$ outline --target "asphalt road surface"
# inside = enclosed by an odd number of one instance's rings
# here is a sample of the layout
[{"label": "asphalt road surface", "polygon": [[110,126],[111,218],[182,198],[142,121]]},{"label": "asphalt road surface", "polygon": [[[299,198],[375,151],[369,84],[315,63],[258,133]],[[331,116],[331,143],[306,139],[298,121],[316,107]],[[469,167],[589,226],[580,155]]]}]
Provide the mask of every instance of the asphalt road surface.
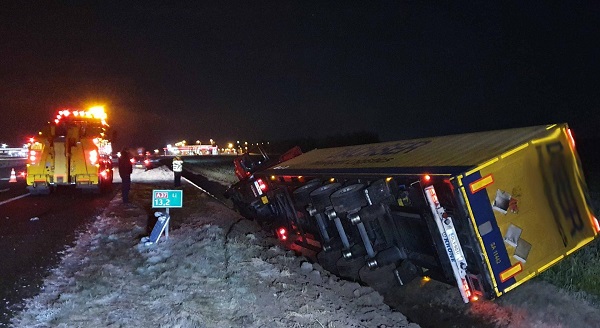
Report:
[{"label": "asphalt road surface", "polygon": [[0,215],[0,252],[1,256],[0,273],[0,326],[6,326],[14,312],[22,308],[22,300],[36,295],[44,278],[52,267],[58,263],[61,251],[73,242],[79,231],[95,218],[105,208],[116,193],[116,188],[111,192],[100,195],[88,194],[72,188],[57,188],[55,192],[46,196],[27,196],[11,201],[5,202],[16,196],[27,194],[24,180],[19,178],[17,183],[8,183],[4,180],[0,180]]}]

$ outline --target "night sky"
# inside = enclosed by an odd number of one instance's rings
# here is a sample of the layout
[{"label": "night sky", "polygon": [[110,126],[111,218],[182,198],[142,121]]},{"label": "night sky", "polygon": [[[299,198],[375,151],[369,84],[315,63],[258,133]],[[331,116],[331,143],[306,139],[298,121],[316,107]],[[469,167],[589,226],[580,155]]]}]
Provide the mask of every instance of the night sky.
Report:
[{"label": "night sky", "polygon": [[131,4],[112,1],[22,1],[2,4],[0,15],[0,141],[20,145],[26,137],[36,133],[62,107],[80,108],[94,104],[106,104],[111,126],[117,131],[116,145],[159,147],[178,140],[257,141],[329,136],[364,131],[377,133],[382,141],[550,123],[568,122],[579,137],[600,137],[600,1],[590,1],[504,1],[440,2],[412,1],[345,1],[326,4],[321,1],[212,1],[141,1]]}]

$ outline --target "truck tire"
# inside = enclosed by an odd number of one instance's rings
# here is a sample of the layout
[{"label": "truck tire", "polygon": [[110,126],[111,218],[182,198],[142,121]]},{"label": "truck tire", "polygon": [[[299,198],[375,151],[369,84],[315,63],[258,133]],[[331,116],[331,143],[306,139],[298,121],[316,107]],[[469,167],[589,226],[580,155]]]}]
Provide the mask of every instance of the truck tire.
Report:
[{"label": "truck tire", "polygon": [[364,258],[360,257],[348,259],[342,257],[336,262],[336,266],[340,276],[347,279],[354,281],[360,281],[360,277],[359,273],[362,267],[365,266],[365,262]]},{"label": "truck tire", "polygon": [[399,287],[401,286],[394,272],[396,268],[396,264],[389,264],[389,265],[374,269],[370,269],[368,266],[364,266],[359,272],[360,280],[365,283],[371,287],[377,290],[384,290],[393,287]]},{"label": "truck tire", "polygon": [[331,184],[324,185],[313,190],[310,194],[311,201],[315,209],[322,212],[326,207],[331,205],[330,195],[342,185],[338,183],[333,183]]},{"label": "truck tire", "polygon": [[333,250],[329,251],[322,251],[317,254],[317,260],[320,265],[325,269],[331,273],[335,275],[340,275],[337,266],[338,261],[342,256],[341,250]]},{"label": "truck tire", "polygon": [[297,205],[297,206],[304,207],[309,204],[311,200],[310,195],[312,191],[313,191],[321,185],[321,180],[315,179],[308,182],[304,185],[298,188],[293,191],[293,197]]},{"label": "truck tire", "polygon": [[331,196],[331,202],[334,208],[337,213],[348,213],[353,211],[357,211],[364,206],[366,206],[367,202],[364,193],[364,184],[354,184],[349,186],[342,188],[334,192]]},{"label": "truck tire", "polygon": [[109,179],[101,179],[99,182],[99,188],[100,193],[109,193],[111,190],[112,192],[112,181],[109,181]]}]

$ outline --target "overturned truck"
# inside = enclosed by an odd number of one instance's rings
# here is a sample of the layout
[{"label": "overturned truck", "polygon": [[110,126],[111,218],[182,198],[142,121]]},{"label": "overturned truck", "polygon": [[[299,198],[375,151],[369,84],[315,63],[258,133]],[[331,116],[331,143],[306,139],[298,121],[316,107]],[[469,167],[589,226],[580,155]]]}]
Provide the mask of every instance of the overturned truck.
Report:
[{"label": "overturned truck", "polygon": [[482,298],[493,299],[513,289],[598,237],[600,226],[591,208],[586,185],[572,136],[567,124],[548,125],[326,149],[317,149],[257,171],[238,174],[241,180],[226,192],[242,214],[271,228],[288,245],[299,245],[316,250],[316,258],[327,270],[349,279],[360,280],[365,268],[373,272],[380,270],[395,277],[394,283],[405,284],[419,276],[428,277],[457,286],[465,303]]}]

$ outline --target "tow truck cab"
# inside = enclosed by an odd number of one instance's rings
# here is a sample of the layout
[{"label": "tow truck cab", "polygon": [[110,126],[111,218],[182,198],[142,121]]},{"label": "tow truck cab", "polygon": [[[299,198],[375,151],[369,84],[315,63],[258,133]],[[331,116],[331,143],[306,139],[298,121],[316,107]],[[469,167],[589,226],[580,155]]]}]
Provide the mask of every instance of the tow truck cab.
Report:
[{"label": "tow truck cab", "polygon": [[112,150],[111,144],[107,137],[109,127],[105,120],[106,114],[103,107],[92,107],[86,111],[64,110],[59,111],[55,119],[34,139],[30,141],[27,169],[27,187],[31,194],[48,194],[52,188],[61,185],[72,185],[80,189],[91,190],[97,192],[110,188],[112,184],[112,164],[110,157]]}]

